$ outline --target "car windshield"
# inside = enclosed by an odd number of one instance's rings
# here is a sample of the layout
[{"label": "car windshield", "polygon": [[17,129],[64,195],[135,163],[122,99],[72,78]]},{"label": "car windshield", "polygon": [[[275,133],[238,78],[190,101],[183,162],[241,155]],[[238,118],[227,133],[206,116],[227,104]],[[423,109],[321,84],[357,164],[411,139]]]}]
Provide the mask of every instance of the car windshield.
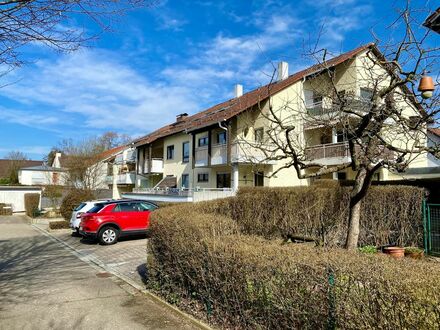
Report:
[{"label": "car windshield", "polygon": [[77,206],[74,210],[74,211],[78,211],[82,209],[86,204],[87,203],[81,203],[81,204]]},{"label": "car windshield", "polygon": [[86,212],[89,213],[97,213],[106,205],[102,203],[96,203],[98,204],[94,204],[96,205],[88,211]]}]

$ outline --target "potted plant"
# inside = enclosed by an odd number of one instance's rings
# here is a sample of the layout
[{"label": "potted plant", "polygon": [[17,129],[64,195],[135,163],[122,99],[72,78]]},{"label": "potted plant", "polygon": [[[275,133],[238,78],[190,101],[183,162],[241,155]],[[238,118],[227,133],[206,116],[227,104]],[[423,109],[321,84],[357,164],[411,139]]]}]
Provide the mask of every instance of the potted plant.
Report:
[{"label": "potted plant", "polygon": [[389,247],[384,247],[383,250],[384,253],[389,255],[394,258],[399,259],[404,258],[405,253],[405,249],[403,247],[391,246],[387,246]]},{"label": "potted plant", "polygon": [[404,253],[406,257],[409,257],[415,259],[421,259],[424,255],[424,250],[417,247],[406,247]]}]

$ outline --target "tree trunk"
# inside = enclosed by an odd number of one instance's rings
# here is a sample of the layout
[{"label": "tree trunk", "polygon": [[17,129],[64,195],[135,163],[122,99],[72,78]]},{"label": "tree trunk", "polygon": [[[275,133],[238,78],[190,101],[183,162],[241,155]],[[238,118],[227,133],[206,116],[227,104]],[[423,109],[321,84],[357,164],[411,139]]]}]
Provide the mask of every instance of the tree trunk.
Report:
[{"label": "tree trunk", "polygon": [[369,184],[366,181],[367,171],[365,168],[361,168],[358,172],[356,176],[354,185],[350,195],[349,216],[349,222],[347,235],[345,247],[347,249],[355,249],[357,248],[360,230],[360,216],[362,201],[366,194],[366,189],[363,189],[365,184]]}]

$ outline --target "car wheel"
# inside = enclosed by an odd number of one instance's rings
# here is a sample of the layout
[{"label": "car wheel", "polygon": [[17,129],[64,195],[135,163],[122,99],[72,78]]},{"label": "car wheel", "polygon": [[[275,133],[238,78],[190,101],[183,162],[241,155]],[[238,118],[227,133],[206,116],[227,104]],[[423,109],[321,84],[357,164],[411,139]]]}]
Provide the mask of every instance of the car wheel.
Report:
[{"label": "car wheel", "polygon": [[99,233],[98,237],[101,244],[106,245],[110,245],[116,243],[118,238],[119,233],[118,229],[117,229],[113,227],[103,227],[99,232]]}]

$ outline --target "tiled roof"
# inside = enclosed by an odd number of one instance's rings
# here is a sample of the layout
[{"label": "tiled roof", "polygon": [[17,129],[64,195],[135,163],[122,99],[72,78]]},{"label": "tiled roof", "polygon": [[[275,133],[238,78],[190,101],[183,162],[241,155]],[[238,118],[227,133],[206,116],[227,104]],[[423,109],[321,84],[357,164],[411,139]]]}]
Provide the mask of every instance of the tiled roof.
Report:
[{"label": "tiled roof", "polygon": [[[8,177],[10,168],[13,164],[13,163],[18,161],[16,161],[7,159],[0,159],[0,178]],[[44,161],[28,160],[23,160],[25,161],[20,161],[20,167],[25,167],[38,166],[43,165]]]},{"label": "tiled roof", "polygon": [[98,154],[97,158],[103,160],[104,160],[110,157],[115,155],[124,150],[128,146],[123,145],[105,151],[99,154]]},{"label": "tiled roof", "polygon": [[378,56],[382,55],[373,43],[369,43],[342,54],[323,63],[314,65],[304,70],[294,73],[284,80],[273,82],[251,91],[245,94],[240,97],[231,99],[188,117],[184,117],[182,120],[163,127],[141,138],[134,140],[135,145],[138,146],[151,143],[160,138],[181,132],[186,130],[190,131],[209,126],[218,122],[232,118],[260,102],[290,86],[307,76],[341,64],[346,61],[351,59],[365,50],[370,49]]}]

